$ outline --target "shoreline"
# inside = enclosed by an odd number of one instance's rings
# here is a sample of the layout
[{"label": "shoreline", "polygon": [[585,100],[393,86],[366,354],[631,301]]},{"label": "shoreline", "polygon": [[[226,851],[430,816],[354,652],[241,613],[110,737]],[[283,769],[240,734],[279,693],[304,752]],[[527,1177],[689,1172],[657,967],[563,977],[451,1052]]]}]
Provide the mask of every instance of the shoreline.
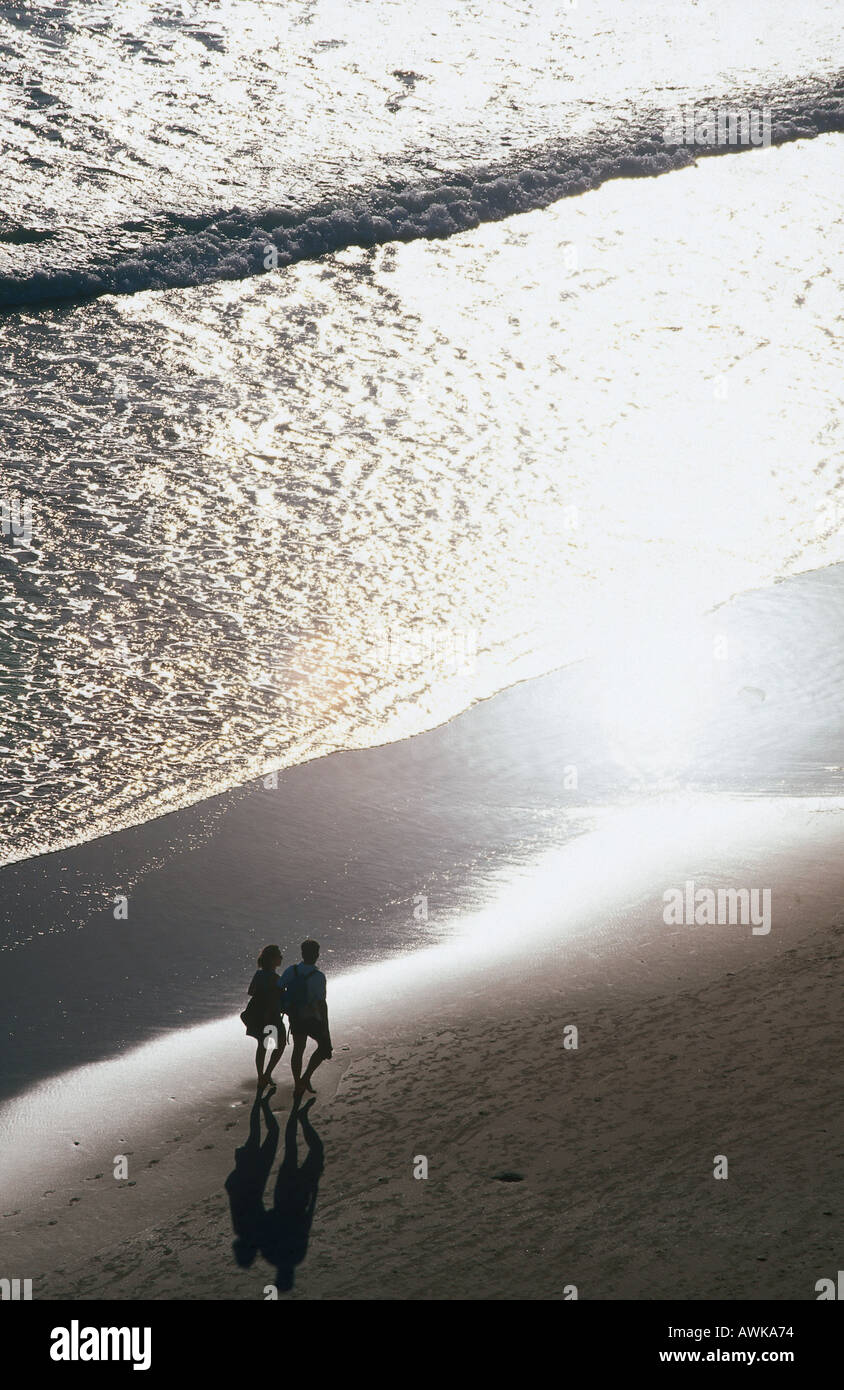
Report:
[{"label": "shoreline", "polygon": [[[805,1343],[784,1351],[657,1351],[637,1313],[644,1301],[748,1310],[703,1328],[681,1311],[653,1325],[667,1346],[794,1334],[776,1310],[844,1295],[841,978],[844,952],[844,528],[839,361],[844,285],[836,237],[844,90],[831,0],[800,10],[660,3],[650,21],[610,0],[554,14],[519,4],[424,9],[271,3],[148,8],[133,26],[79,13],[2,11],[10,101],[0,233],[1,416],[8,442],[0,475],[0,750],[5,754],[0,872],[0,1224],[4,1295],[38,1303],[61,1360],[130,1359],[138,1328],[79,1328],[86,1320],[144,1324],[147,1369],[156,1323],[179,1324],[175,1360],[198,1363],[184,1303],[630,1301],[644,1358],[805,1362]],[[314,945],[317,939],[334,1053],[296,1096],[288,1038],[265,1100],[241,1012],[262,950],[287,969]]]},{"label": "shoreline", "polygon": [[[508,1298],[530,1271],[530,1298],[562,1297],[562,1283],[584,1281],[579,1297],[813,1297],[814,1282],[835,1257],[836,1221],[820,1213],[841,1209],[841,1183],[826,1109],[842,1046],[833,1027],[844,912],[841,801],[724,801],[702,798],[629,809],[503,884],[496,902],[463,921],[452,940],[328,981],[335,1058],[316,1074],[318,1098],[310,1117],[327,1152],[308,1253],[289,1297]],[[12,1127],[14,1149],[30,1169],[26,1185],[45,1180],[45,1105],[53,1105],[54,1166],[65,1180],[51,1195],[4,1200],[5,1249],[39,1298],[259,1298],[272,1273],[260,1257],[251,1271],[236,1267],[224,1182],[244,1133],[252,1091],[251,1055],[236,1018],[174,1036],[40,1088]],[[775,918],[770,937],[734,927],[667,927],[660,917],[663,889],[685,880],[770,884]],[[511,1238],[501,1224],[502,1202],[532,1250],[550,1228],[563,1243],[536,1265],[519,1254],[517,1276],[505,1269]],[[272,1107],[283,1132],[292,1091],[285,1054]],[[394,1271],[378,1266],[385,1221],[398,1232]],[[110,1160],[128,1147],[132,1186],[112,1180]],[[712,1156],[729,1155],[733,1182],[713,1183]],[[428,1183],[412,1180],[411,1159],[421,1153],[431,1161]],[[609,1250],[586,1248],[588,1221],[596,1221]],[[70,1173],[68,1115],[84,1156]],[[697,1269],[683,1231],[708,1240]],[[573,1022],[580,1031],[578,1050],[562,1048],[562,1028]],[[781,1045],[789,1025],[807,1044]],[[661,1265],[650,1247],[656,1232],[665,1250]],[[662,1180],[652,1167],[665,1136]],[[522,1174],[522,1182],[495,1181],[508,1168]],[[636,1214],[655,1205],[646,1232]],[[562,926],[558,885],[568,886]],[[36,1141],[43,1171],[31,1162]]]},{"label": "shoreline", "polygon": [[[0,869],[1,932],[0,1008],[9,1022],[0,1100],[73,1065],[95,1062],[181,1026],[203,1024],[241,1007],[249,968],[264,943],[277,940],[288,956],[305,934],[316,935],[335,974],[447,939],[462,916],[488,902],[499,876],[583,834],[630,806],[674,793],[750,796],[836,796],[842,787],[840,755],[844,718],[836,695],[842,675],[837,641],[844,565],[836,565],[745,594],[699,621],[688,644],[632,653],[637,684],[631,693],[623,660],[610,667],[584,661],[513,685],[429,731],[377,747],[333,753],[82,846]],[[729,641],[730,662],[711,660],[715,640]]]}]

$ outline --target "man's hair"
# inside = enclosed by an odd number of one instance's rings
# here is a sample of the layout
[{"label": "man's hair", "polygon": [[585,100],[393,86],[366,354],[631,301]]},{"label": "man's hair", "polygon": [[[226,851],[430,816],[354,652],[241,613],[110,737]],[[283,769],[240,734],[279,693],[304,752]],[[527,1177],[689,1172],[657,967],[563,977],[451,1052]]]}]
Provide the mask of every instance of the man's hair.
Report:
[{"label": "man's hair", "polygon": [[320,950],[319,943],[314,940],[309,938],[301,943],[301,950],[302,958],[305,963],[311,964],[315,963]]}]

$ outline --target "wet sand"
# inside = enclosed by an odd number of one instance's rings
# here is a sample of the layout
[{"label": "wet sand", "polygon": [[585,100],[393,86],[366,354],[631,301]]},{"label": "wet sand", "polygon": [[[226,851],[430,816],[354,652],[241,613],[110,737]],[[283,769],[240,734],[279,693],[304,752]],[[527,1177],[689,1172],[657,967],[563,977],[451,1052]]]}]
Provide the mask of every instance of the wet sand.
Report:
[{"label": "wet sand", "polygon": [[[816,1281],[837,1269],[842,1212],[840,964],[844,911],[840,800],[669,798],[627,811],[501,882],[494,902],[464,919],[454,938],[412,955],[366,967],[329,983],[335,1057],[318,1072],[310,1123],[324,1155],[305,1253],[286,1298],[563,1298],[574,1284],[581,1299],[649,1298],[814,1299]],[[28,1172],[11,1176],[17,1197],[3,1215],[5,1258],[34,1282],[35,1298],[261,1299],[279,1275],[262,1253],[246,1268],[235,1263],[227,1178],[247,1137],[253,1085],[249,1047],[235,1018],[183,1033],[46,1085],[4,1114]],[[772,891],[772,931],[754,936],[749,925],[667,926],[662,917],[664,889],[690,877],[699,885],[767,885]],[[252,1211],[271,1211],[293,1093],[285,1057],[271,1106],[281,1130],[273,1163]],[[129,1180],[114,1180],[112,1155],[129,1150]],[[296,1226],[282,1182],[280,1221]],[[726,1181],[712,1176],[719,1154],[729,1161]],[[427,1158],[428,1178],[413,1178],[420,1157]],[[48,1178],[50,1145],[61,1176]],[[309,1149],[299,1123],[298,1162]]]}]

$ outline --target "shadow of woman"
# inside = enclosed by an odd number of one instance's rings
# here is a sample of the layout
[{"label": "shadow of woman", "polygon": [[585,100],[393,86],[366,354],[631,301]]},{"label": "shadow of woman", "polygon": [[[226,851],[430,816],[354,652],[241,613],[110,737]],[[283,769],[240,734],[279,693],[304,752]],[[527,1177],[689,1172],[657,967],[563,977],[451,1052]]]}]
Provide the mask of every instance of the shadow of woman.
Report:
[{"label": "shadow of woman", "polygon": [[[235,1151],[235,1167],[224,1183],[230,1202],[232,1224],[235,1235],[233,1250],[238,1265],[247,1268],[251,1266],[261,1246],[265,1217],[264,1192],[276,1154],[280,1130],[267,1100],[256,1099],[251,1111],[249,1134],[246,1143]],[[268,1133],[262,1144],[260,1136],[260,1116],[263,1110]]]},{"label": "shadow of woman", "polygon": [[[310,1100],[301,1110],[295,1102],[286,1126],[284,1156],[275,1185],[273,1208],[263,1213],[260,1244],[261,1254],[277,1268],[276,1287],[280,1292],[292,1290],[296,1268],[305,1258],[317,1199],[318,1185],[324,1166],[324,1148],[321,1140],[309,1122],[308,1112],[314,1101]],[[308,1151],[302,1165],[298,1165],[297,1138],[297,1123],[300,1119]]]}]

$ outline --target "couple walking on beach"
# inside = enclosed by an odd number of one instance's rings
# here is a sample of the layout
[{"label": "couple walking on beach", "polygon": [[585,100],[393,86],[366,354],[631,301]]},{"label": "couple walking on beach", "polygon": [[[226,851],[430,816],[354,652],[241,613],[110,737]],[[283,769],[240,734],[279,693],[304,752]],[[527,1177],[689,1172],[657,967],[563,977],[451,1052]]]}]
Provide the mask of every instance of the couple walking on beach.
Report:
[{"label": "couple walking on beach", "polygon": [[[308,939],[301,943],[301,962],[287,968],[280,977],[277,972],[284,958],[277,944],[265,947],[258,959],[258,969],[249,987],[250,1000],[241,1017],[248,1035],[257,1039],[256,1063],[259,1097],[267,1086],[271,1095],[275,1090],[272,1073],[286,1046],[287,1036],[283,1015],[287,1014],[293,1043],[291,1062],[295,1097],[299,1098],[307,1091],[314,1093],[310,1078],[319,1065],[333,1055],[328,1023],[325,976],[316,966],[320,948],[316,941]],[[305,1045],[310,1037],[317,1045],[302,1076]]]}]

